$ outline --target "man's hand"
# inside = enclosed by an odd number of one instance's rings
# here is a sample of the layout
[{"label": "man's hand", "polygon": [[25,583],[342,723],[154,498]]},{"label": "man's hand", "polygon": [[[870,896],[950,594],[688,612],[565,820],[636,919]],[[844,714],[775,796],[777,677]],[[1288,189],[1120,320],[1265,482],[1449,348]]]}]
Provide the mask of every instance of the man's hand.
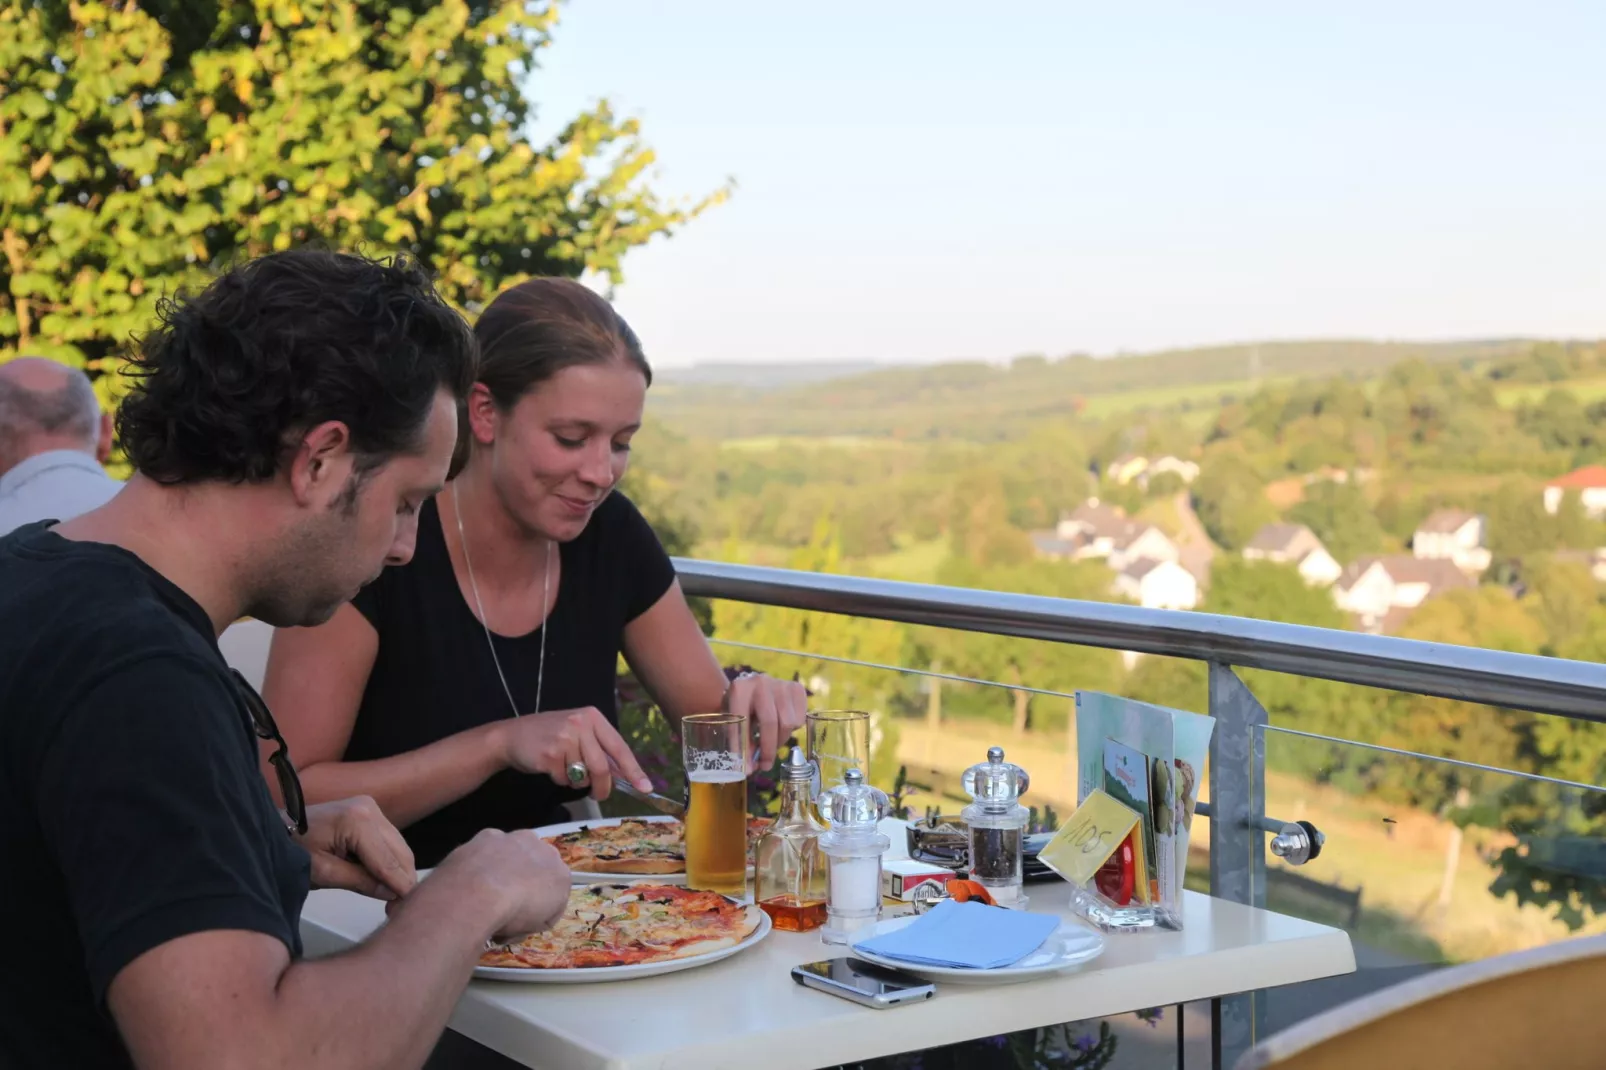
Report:
[{"label": "man's hand", "polygon": [[[496,935],[511,937],[547,930],[562,914],[567,905],[571,885],[570,871],[555,848],[529,829],[507,832],[487,828],[446,857],[430,879],[431,884],[462,880],[476,892],[492,892],[498,897],[500,909]],[[387,914],[406,908],[402,903],[387,905]]]},{"label": "man's hand", "polygon": [[307,807],[308,832],[297,841],[310,852],[313,888],[342,888],[384,900],[398,899],[411,891],[417,881],[413,854],[398,830],[385,818],[377,804],[366,795]]}]

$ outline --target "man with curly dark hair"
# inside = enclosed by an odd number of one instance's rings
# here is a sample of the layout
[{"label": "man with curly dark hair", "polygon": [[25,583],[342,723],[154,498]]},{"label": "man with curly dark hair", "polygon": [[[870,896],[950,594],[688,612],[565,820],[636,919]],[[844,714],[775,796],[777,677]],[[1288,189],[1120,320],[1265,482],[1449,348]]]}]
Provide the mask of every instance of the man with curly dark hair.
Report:
[{"label": "man with curly dark hair", "polygon": [[[485,832],[445,859],[428,881],[418,885],[410,851],[369,799],[307,807],[270,711],[218,653],[217,635],[243,615],[284,627],[322,622],[385,567],[411,557],[418,509],[446,480],[456,438],[457,407],[475,376],[473,335],[413,262],[298,250],[265,257],[225,273],[197,296],[165,303],[160,327],[144,339],[117,426],[135,474],[115,499],[72,520],[32,523],[0,540],[0,852],[0,913],[13,920],[0,961],[0,1063],[22,1067],[417,1067],[427,1058],[489,937],[544,928],[567,901],[568,875],[555,851],[529,832]],[[348,888],[392,901],[390,924],[359,949],[334,958],[302,962],[297,920],[309,885]],[[286,809],[278,811],[258,771],[257,736],[266,741]]]}]

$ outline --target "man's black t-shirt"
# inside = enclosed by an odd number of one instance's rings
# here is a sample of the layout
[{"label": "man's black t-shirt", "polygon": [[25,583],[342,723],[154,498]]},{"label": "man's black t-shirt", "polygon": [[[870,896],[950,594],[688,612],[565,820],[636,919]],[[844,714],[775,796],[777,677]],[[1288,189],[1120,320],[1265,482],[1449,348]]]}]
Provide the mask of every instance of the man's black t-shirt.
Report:
[{"label": "man's black t-shirt", "polygon": [[[380,759],[414,750],[456,733],[513,716],[482,626],[464,599],[450,563],[437,504],[431,500],[421,511],[414,557],[408,565],[389,568],[353,601],[378,633],[379,647],[344,758],[349,761]],[[543,627],[519,637],[494,636],[496,655],[520,714],[535,710],[542,630],[547,631],[541,710],[595,707],[611,721],[617,721],[616,682],[623,627],[657,603],[675,580],[673,566],[647,522],[627,497],[615,492],[599,505],[580,537],[560,547],[561,572],[556,602]],[[420,867],[434,867],[444,855],[485,828],[527,828],[567,819],[561,803],[584,795],[549,779],[508,770],[494,775],[478,789],[402,830]]]},{"label": "man's black t-shirt", "polygon": [[299,956],[298,916],[309,885],[309,857],[288,835],[259,771],[249,712],[217,647],[209,620],[199,605],[132,554],[108,545],[69,541],[49,531],[47,522],[24,527],[0,540],[0,916],[7,920],[0,952],[0,1066],[32,1068],[126,1067],[131,1064],[106,1007],[107,989],[120,970],[148,950],[185,935],[214,930],[250,930],[273,936]]}]

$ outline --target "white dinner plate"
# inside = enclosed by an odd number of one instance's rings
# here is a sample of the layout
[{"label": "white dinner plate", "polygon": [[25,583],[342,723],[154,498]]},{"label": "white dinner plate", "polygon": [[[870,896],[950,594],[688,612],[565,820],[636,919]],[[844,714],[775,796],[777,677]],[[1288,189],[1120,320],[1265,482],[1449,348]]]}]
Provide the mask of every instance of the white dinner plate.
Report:
[{"label": "white dinner plate", "polygon": [[[1055,973],[1092,960],[1103,952],[1105,944],[1103,935],[1067,918],[1037,950],[1011,965],[993,969],[976,969],[922,965],[878,955],[856,943],[851,947],[855,954],[872,963],[909,972],[927,980],[965,984],[1012,984]],[[896,931],[916,921],[916,915],[881,920],[862,941]]]},{"label": "white dinner plate", "polygon": [[[601,883],[653,883],[671,886],[685,885],[686,872],[662,874],[601,873],[573,870],[571,874],[571,883],[578,885],[585,885]],[[637,820],[652,823],[674,822],[678,820],[668,815],[652,815],[627,818],[605,818],[569,822],[544,826],[533,830],[543,838],[558,836],[586,828],[615,826],[626,820]],[[750,859],[747,871],[750,877],[753,873],[753,866]]]},{"label": "white dinner plate", "polygon": [[477,966],[473,972],[476,978],[510,982],[542,984],[579,984],[621,981],[670,973],[707,965],[735,955],[764,939],[773,928],[769,915],[759,910],[759,923],[752,933],[733,946],[700,955],[658,962],[606,967],[543,969]]}]

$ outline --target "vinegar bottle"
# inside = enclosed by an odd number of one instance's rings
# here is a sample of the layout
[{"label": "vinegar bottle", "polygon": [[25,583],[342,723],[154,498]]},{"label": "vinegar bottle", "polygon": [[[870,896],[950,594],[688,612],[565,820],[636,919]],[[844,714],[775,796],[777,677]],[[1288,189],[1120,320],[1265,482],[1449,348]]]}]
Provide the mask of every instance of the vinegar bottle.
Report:
[{"label": "vinegar bottle", "polygon": [[819,837],[826,829],[816,818],[811,796],[815,765],[805,757],[802,748],[793,746],[782,768],[780,811],[773,825],[760,837],[755,856],[755,901],[770,916],[776,929],[795,932],[811,931],[823,925],[827,915],[827,876],[825,859],[819,848]]}]

